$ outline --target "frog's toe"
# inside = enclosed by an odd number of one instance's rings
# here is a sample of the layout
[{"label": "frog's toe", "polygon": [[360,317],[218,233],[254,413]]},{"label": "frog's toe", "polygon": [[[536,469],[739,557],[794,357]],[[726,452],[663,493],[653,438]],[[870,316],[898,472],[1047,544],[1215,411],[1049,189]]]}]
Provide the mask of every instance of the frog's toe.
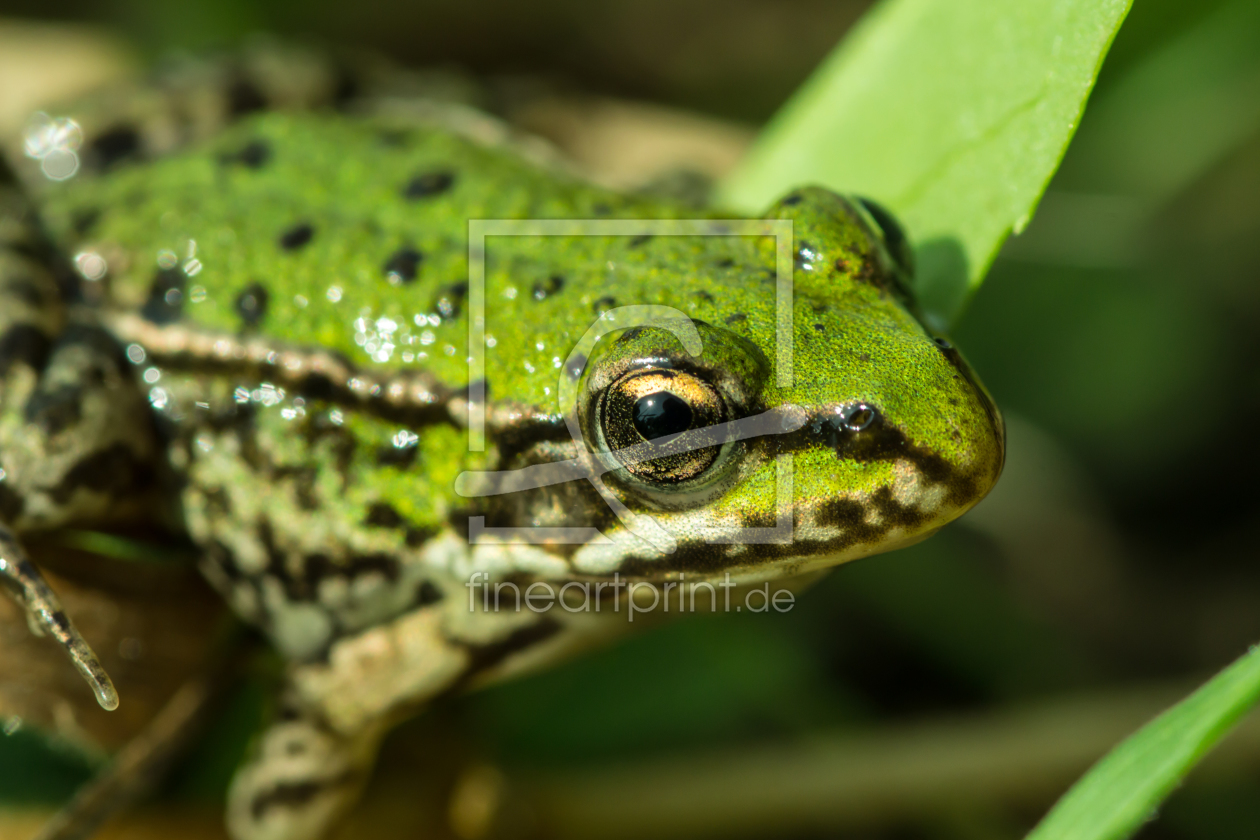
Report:
[{"label": "frog's toe", "polygon": [[98,702],[104,709],[112,711],[118,707],[119,699],[115,687],[100,661],[63,610],[57,597],[34,565],[27,559],[18,542],[6,528],[0,525],[0,581],[26,612],[33,632],[51,636],[66,652],[74,665],[90,686]]}]

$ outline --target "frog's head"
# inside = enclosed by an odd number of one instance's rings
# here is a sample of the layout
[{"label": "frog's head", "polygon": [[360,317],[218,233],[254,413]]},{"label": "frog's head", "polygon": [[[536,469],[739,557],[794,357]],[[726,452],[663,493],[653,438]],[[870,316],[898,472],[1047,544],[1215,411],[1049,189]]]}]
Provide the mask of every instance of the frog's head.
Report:
[{"label": "frog's head", "polygon": [[[572,558],[577,571],[654,579],[722,575],[745,580],[787,576],[908,545],[926,537],[979,501],[996,482],[1004,461],[1004,424],[993,402],[956,348],[924,325],[909,293],[908,249],[893,218],[876,206],[808,187],[792,193],[772,207],[766,217],[793,219],[796,255],[792,312],[793,364],[790,379],[778,377],[773,293],[762,305],[750,300],[747,289],[730,289],[745,317],[721,325],[692,321],[704,348],[696,355],[687,352],[677,330],[642,326],[606,336],[591,355],[579,387],[577,412],[586,443],[608,472],[608,488],[633,514],[647,515],[673,538],[673,552],[630,538],[583,546]],[[644,459],[644,443],[670,440],[662,456]]]}]

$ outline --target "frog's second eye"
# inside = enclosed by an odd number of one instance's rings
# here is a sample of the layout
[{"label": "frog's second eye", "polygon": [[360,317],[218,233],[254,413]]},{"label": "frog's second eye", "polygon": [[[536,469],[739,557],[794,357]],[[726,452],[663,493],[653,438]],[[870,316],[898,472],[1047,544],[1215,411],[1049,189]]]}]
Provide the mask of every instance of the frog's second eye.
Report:
[{"label": "frog's second eye", "polygon": [[683,446],[684,450],[648,460],[636,461],[618,456],[618,450],[625,450],[656,440],[714,426],[728,419],[725,404],[716,389],[702,379],[687,372],[657,369],[628,373],[608,386],[597,405],[597,420],[604,444],[631,475],[640,480],[656,485],[678,485],[703,476],[719,459],[721,445]]},{"label": "frog's second eye", "polygon": [[913,252],[906,234],[895,216],[881,205],[867,198],[859,197],[858,200],[875,222],[878,227],[890,256],[894,259],[902,271],[909,275],[913,274],[914,266]]}]

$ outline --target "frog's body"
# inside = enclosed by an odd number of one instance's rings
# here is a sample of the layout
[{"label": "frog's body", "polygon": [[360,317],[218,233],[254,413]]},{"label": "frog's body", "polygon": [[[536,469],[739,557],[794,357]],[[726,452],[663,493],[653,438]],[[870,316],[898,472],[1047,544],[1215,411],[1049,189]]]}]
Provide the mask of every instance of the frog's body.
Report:
[{"label": "frog's body", "polygon": [[[797,575],[927,536],[984,496],[1002,468],[1002,421],[956,351],[921,325],[906,294],[898,250],[865,206],[816,188],[793,192],[766,215],[794,223],[793,377],[778,377],[774,238],[723,236],[494,236],[485,241],[484,381],[470,381],[469,219],[689,219],[695,211],[596,189],[548,164],[490,120],[453,107],[363,109],[354,119],[326,107],[335,85],[292,91],[269,73],[238,72],[229,84],[128,99],[132,123],[110,110],[68,114],[83,128],[82,171],[58,184],[41,177],[38,160],[19,161],[55,251],[20,213],[15,189],[0,229],[0,534],[146,518],[186,532],[202,552],[202,568],[242,616],[263,628],[291,664],[287,707],[233,787],[229,824],[239,837],[314,837],[352,798],[384,727],[427,699],[480,678],[533,666],[625,622],[624,612],[479,608],[476,584],[735,578],[743,582]],[[611,464],[613,475],[486,497],[456,493],[459,474],[569,460]],[[774,419],[772,432],[619,468],[612,451],[666,433],[757,416]],[[669,307],[686,317],[705,350],[688,354],[686,329],[629,323],[579,356],[573,348],[603,313],[641,304]],[[599,528],[582,542],[468,539],[470,516],[491,527]],[[651,515],[672,544],[636,537],[596,488],[635,515]],[[748,544],[739,529],[770,527],[790,513],[792,528],[773,542]],[[468,425],[485,407],[486,449],[471,451]],[[290,109],[233,115],[233,106],[279,101]],[[673,414],[643,415],[647,398],[671,400]],[[212,132],[206,113],[237,117]]]}]

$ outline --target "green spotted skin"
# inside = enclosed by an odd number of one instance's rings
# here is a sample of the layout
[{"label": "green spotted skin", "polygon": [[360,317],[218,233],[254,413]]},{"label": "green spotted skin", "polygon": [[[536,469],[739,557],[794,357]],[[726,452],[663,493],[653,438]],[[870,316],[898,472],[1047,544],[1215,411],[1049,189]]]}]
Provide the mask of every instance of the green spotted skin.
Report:
[{"label": "green spotted skin", "polygon": [[[473,573],[497,582],[788,578],[921,540],[980,500],[997,479],[1004,458],[1001,415],[955,348],[924,325],[911,299],[907,250],[893,222],[875,206],[810,186],[790,192],[764,216],[792,222],[791,384],[779,375],[774,237],[726,235],[725,216],[596,189],[493,120],[450,105],[408,109],[351,106],[315,88],[295,105],[247,64],[164,101],[130,109],[66,111],[83,127],[82,171],[57,183],[42,176],[35,161],[12,154],[63,272],[62,303],[112,339],[125,382],[114,389],[132,413],[148,404],[142,423],[128,423],[119,461],[149,477],[142,490],[175,501],[171,520],[201,549],[204,572],[245,619],[263,627],[289,662],[288,717],[269,730],[232,790],[228,823],[237,838],[315,838],[349,805],[385,726],[433,695],[535,665],[604,634],[622,615],[472,610],[466,586]],[[470,381],[469,220],[695,219],[715,236],[491,236],[485,242],[484,380]],[[609,440],[645,441],[635,378],[648,373],[679,385],[671,416],[694,428],[763,416],[779,424],[767,434],[726,440],[641,468],[621,462]],[[0,405],[0,466],[0,512],[11,531],[97,521],[140,495],[133,485],[59,503],[54,515],[34,523],[33,469],[11,442],[35,427],[12,398]],[[571,459],[608,466],[600,483],[578,479],[489,497],[457,493],[465,472],[511,470]],[[66,318],[37,313],[15,324],[0,318],[0,349],[39,377],[45,355],[25,351],[33,337],[55,343]],[[624,307],[648,304],[678,312],[702,344],[694,356],[678,333],[650,324],[610,322]],[[486,527],[598,528],[585,540],[467,538],[473,518]],[[637,536],[595,485],[632,516],[652,517],[669,545]],[[163,121],[191,101],[221,116],[213,131],[201,112]],[[469,421],[484,410],[485,449],[470,448]],[[786,521],[788,531],[769,543],[746,535]],[[95,412],[81,422],[118,423],[123,412]],[[171,124],[194,125],[182,141],[164,140]],[[580,349],[584,333],[602,322],[605,336]],[[311,759],[292,759],[289,743],[302,743]],[[12,396],[23,380],[8,376],[0,384]]]}]

